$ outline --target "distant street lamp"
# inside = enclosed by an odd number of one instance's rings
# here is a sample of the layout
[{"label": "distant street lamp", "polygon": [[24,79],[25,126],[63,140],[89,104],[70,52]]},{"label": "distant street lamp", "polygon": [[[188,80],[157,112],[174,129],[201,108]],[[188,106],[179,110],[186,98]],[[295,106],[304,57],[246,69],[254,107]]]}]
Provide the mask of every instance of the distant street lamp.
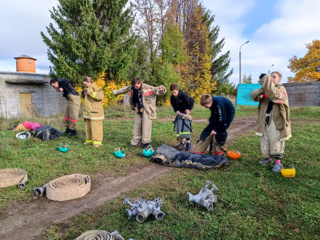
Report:
[{"label": "distant street lamp", "polygon": [[269,67],[268,74],[269,76],[270,74],[270,70],[273,65],[274,67],[274,64],[273,64]]},{"label": "distant street lamp", "polygon": [[240,46],[239,53],[239,84],[241,84],[241,47],[246,44],[250,42],[248,41],[244,43]]}]

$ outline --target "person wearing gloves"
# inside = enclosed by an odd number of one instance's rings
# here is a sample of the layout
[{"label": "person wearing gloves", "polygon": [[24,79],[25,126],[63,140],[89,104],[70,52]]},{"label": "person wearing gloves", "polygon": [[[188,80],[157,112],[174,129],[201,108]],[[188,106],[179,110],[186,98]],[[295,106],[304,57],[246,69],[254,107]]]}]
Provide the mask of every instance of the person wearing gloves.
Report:
[{"label": "person wearing gloves", "polygon": [[209,154],[224,155],[226,151],[225,145],[227,137],[227,130],[234,118],[235,110],[234,106],[230,100],[224,97],[218,96],[212,97],[209,95],[205,94],[201,96],[200,104],[211,111],[211,115],[209,119],[209,123],[206,127],[202,132],[193,152],[196,153],[200,153],[204,154],[209,146]]},{"label": "person wearing gloves", "polygon": [[84,97],[84,111],[83,115],[85,123],[86,141],[83,143],[86,145],[91,145],[91,144],[95,147],[101,147],[103,139],[103,127],[104,113],[103,104],[104,94],[102,90],[94,83],[90,77],[85,77],[83,80],[83,84],[86,89],[81,92],[81,96]]},{"label": "person wearing gloves", "polygon": [[60,92],[63,92],[63,97],[65,97],[68,101],[63,119],[63,125],[66,127],[65,134],[69,134],[70,132],[70,136],[75,136],[78,134],[76,130],[79,115],[80,107],[80,98],[79,94],[78,94],[70,83],[68,79],[60,78],[55,78],[50,80],[50,85]]},{"label": "person wearing gloves", "polygon": [[113,94],[116,95],[125,93],[129,93],[129,102],[131,110],[137,110],[134,121],[133,137],[129,146],[141,146],[141,143],[144,149],[149,145],[151,141],[152,129],[152,120],[157,117],[156,110],[156,96],[160,95],[164,95],[166,93],[166,89],[164,86],[154,87],[146,84],[141,81],[140,78],[135,78],[131,81],[131,85],[125,87],[118,90],[113,90]]},{"label": "person wearing gloves", "polygon": [[189,96],[188,95],[188,94],[180,90],[177,84],[171,84],[170,89],[172,93],[171,97],[170,98],[170,102],[176,115],[175,121],[174,121],[177,139],[177,140],[181,142],[175,147],[178,149],[182,149],[185,145],[185,151],[189,151],[191,148],[190,136],[191,128],[191,120],[192,122],[191,111],[192,110],[194,103],[194,99]]},{"label": "person wearing gloves", "polygon": [[275,160],[275,164],[272,169],[273,172],[280,172],[281,168],[281,160],[285,155],[285,141],[291,139],[291,132],[290,113],[288,97],[285,87],[280,84],[282,76],[279,72],[272,72],[271,76],[264,74],[260,75],[259,80],[262,87],[259,89],[252,91],[250,95],[254,101],[259,101],[256,135],[260,136],[261,153],[262,153],[263,160],[258,163],[261,165],[273,164],[273,157]]}]

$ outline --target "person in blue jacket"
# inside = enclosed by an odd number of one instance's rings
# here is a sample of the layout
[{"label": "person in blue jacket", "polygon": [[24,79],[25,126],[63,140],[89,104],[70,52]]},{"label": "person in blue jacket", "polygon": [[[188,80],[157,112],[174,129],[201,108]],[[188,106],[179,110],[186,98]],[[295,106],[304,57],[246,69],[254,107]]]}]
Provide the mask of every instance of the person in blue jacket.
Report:
[{"label": "person in blue jacket", "polygon": [[200,153],[204,154],[209,147],[208,154],[223,155],[226,151],[225,145],[227,137],[227,130],[234,118],[235,108],[231,101],[227,98],[218,96],[212,97],[207,94],[201,95],[200,104],[211,111],[211,115],[209,119],[209,123],[202,132],[198,141],[194,149],[194,153]]}]

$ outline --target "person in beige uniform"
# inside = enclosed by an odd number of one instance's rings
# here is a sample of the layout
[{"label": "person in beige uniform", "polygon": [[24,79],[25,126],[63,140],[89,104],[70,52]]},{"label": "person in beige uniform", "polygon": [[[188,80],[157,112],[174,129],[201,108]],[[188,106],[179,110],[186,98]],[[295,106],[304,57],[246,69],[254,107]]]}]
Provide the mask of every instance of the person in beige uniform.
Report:
[{"label": "person in beige uniform", "polygon": [[259,78],[262,88],[252,91],[250,95],[254,101],[259,101],[257,126],[256,135],[260,136],[261,150],[263,160],[258,163],[261,165],[265,165],[272,164],[273,162],[272,158],[275,158],[275,164],[272,170],[274,172],[280,172],[281,168],[281,160],[285,155],[285,141],[291,139],[291,132],[290,113],[288,95],[284,86],[280,84],[282,76],[279,72],[272,72],[270,76],[262,73]]},{"label": "person in beige uniform", "polygon": [[79,94],[78,94],[70,83],[68,79],[60,78],[55,78],[50,80],[50,85],[60,92],[63,92],[63,97],[65,97],[68,101],[63,119],[63,125],[66,127],[65,134],[69,134],[70,132],[70,136],[75,136],[78,134],[76,130],[79,115],[80,107],[80,98]]},{"label": "person in beige uniform", "polygon": [[140,78],[134,78],[131,82],[131,86],[127,86],[118,90],[113,90],[113,94],[116,95],[125,93],[129,93],[129,102],[131,110],[137,110],[137,114],[135,116],[134,123],[133,136],[129,145],[130,146],[139,146],[143,145],[143,148],[145,148],[149,145],[151,141],[152,129],[152,120],[157,117],[156,110],[156,96],[160,95],[164,95],[166,93],[166,89],[164,86],[154,87],[146,84],[141,81]]},{"label": "person in beige uniform", "polygon": [[95,147],[101,147],[103,139],[103,127],[104,113],[103,104],[104,94],[102,90],[94,83],[90,77],[85,77],[83,80],[83,85],[87,88],[81,92],[81,96],[84,97],[84,111],[83,115],[85,123],[86,141],[83,143],[86,145],[91,145],[91,144]]}]

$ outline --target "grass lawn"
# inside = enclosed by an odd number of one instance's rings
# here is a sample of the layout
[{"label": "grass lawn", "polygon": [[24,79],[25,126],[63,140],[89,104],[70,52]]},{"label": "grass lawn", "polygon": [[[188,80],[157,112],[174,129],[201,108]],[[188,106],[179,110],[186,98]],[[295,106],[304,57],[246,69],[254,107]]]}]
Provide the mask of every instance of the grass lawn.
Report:
[{"label": "grass lawn", "polygon": [[[293,180],[271,172],[272,166],[261,167],[257,163],[261,158],[259,148],[259,139],[252,131],[249,136],[238,138],[227,148],[240,150],[243,157],[239,160],[233,160],[225,167],[208,171],[200,171],[192,169],[175,169],[168,175],[136,189],[128,195],[133,201],[139,197],[150,199],[161,197],[165,202],[162,208],[166,215],[162,221],[157,221],[151,216],[142,224],[137,223],[135,219],[129,220],[125,218],[125,210],[129,206],[122,206],[122,202],[126,196],[116,199],[93,212],[76,216],[67,224],[52,225],[47,231],[46,239],[72,239],[86,231],[94,229],[103,229],[111,232],[117,230],[126,239],[252,239],[320,239],[320,176],[320,163],[319,159],[320,151],[320,112],[318,107],[292,108],[292,139],[286,142],[286,157],[283,162],[288,169],[293,163],[298,173]],[[80,136],[74,139],[63,137],[51,142],[44,142],[36,139],[18,140],[12,131],[0,131],[1,144],[0,149],[0,168],[20,167],[28,171],[29,178],[26,191],[21,191],[14,186],[0,189],[0,210],[10,205],[12,201],[27,201],[31,199],[31,190],[59,176],[76,172],[91,174],[107,170],[114,175],[125,174],[128,167],[146,165],[148,159],[141,157],[141,149],[129,149],[127,158],[116,159],[111,152],[116,146],[126,146],[132,135],[133,115],[123,109],[106,109],[106,116],[113,121],[104,121],[104,145],[101,150],[83,146],[84,136],[84,122],[79,123]],[[189,206],[187,192],[197,194],[204,185],[206,180],[210,180],[220,189],[216,193],[219,201],[210,213],[201,207]],[[158,146],[163,143],[175,144],[172,122],[156,120],[153,124],[153,145]],[[255,116],[257,107],[240,106],[236,113],[236,117]],[[208,112],[196,105],[194,118],[208,118]],[[0,119],[0,130],[6,129],[20,121]],[[59,120],[53,119],[33,119],[39,122],[59,128]],[[172,108],[164,107],[157,111],[162,119],[172,115]],[[60,142],[70,144],[70,151],[66,154],[58,152],[57,148]],[[198,137],[205,123],[193,123],[194,139]]]}]

